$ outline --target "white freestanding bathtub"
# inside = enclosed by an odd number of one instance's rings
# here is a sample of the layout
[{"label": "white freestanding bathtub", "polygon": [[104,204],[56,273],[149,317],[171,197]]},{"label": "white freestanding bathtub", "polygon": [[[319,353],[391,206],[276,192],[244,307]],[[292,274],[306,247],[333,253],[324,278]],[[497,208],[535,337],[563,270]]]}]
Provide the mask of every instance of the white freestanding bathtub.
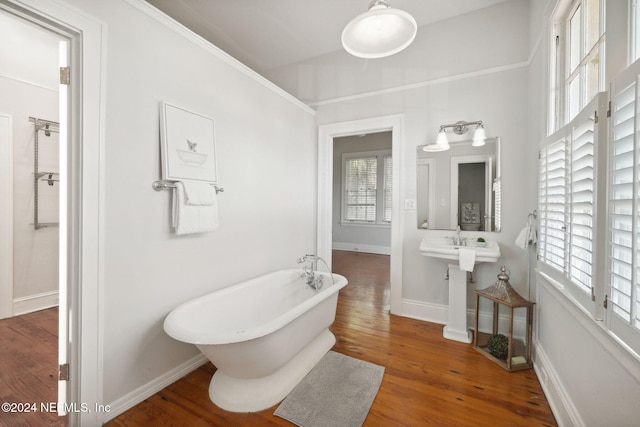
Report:
[{"label": "white freestanding bathtub", "polygon": [[195,344],[217,368],[210,383],[209,392],[210,399],[221,408],[235,412],[255,412],[271,407],[282,400],[335,344],[335,336],[327,329],[334,322],[339,290],[347,284],[346,278],[333,273],[334,284],[329,273],[315,273],[324,276],[321,290],[312,289],[301,276],[302,269],[276,271],[214,292],[185,303],[174,309],[165,319],[164,330],[174,339]]}]

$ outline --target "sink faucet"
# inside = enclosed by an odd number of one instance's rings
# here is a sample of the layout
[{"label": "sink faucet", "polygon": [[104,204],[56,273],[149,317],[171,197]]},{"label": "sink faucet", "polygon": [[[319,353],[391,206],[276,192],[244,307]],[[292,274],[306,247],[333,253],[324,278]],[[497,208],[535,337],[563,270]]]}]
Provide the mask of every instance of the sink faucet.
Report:
[{"label": "sink faucet", "polygon": [[461,235],[461,229],[459,225],[458,225],[454,236],[452,237],[452,241],[453,245],[457,245],[461,246],[465,244],[465,240]]}]

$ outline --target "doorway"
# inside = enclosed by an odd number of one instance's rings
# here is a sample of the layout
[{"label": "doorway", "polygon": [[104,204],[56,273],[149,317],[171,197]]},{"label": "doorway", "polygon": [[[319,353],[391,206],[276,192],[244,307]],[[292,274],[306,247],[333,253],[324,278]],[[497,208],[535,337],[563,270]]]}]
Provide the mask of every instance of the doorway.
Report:
[{"label": "doorway", "polygon": [[490,231],[495,229],[495,224],[493,200],[493,185],[495,178],[495,156],[487,155],[459,156],[451,157],[451,207],[451,229],[455,229],[459,226],[462,230],[475,231]]},{"label": "doorway", "polygon": [[[70,39],[31,20],[0,9],[0,32],[5,42],[1,51],[0,81],[2,129],[0,157],[8,172],[1,175],[0,194],[6,207],[1,217],[4,245],[1,263],[4,269],[0,282],[2,301],[0,308],[0,318],[5,319],[3,365],[10,368],[22,380],[6,383],[17,396],[29,396],[19,388],[25,384],[43,402],[65,402],[66,385],[58,386],[58,361],[60,352],[66,353],[66,349],[57,345],[59,339],[66,342],[66,323],[64,304],[67,298],[65,268],[59,268],[67,263],[66,240],[60,238],[60,230],[65,230],[64,206],[60,202],[66,191],[61,182],[61,160],[67,157],[64,129],[67,123],[66,92],[60,90],[60,67],[67,64]],[[57,404],[43,415],[53,417],[58,411]],[[36,361],[42,367],[37,372],[29,367]],[[50,422],[67,424],[65,419],[54,419]],[[24,413],[17,422],[27,422]]]},{"label": "doorway", "polygon": [[404,225],[404,213],[401,209],[400,197],[403,193],[404,184],[402,171],[404,163],[404,156],[402,148],[402,136],[403,115],[393,115],[360,120],[323,125],[319,126],[318,176],[318,213],[317,254],[330,261],[332,256],[333,232],[333,160],[334,138],[387,131],[391,132],[392,148],[391,146],[392,158],[391,226],[390,284],[390,312],[399,315],[402,311],[402,261],[403,243],[402,232]]},{"label": "doorway", "polygon": [[4,201],[8,206],[2,221],[6,241],[12,241],[11,252],[3,254],[3,264],[8,268],[2,282],[4,300],[0,312],[0,319],[40,310],[58,305],[59,245],[58,229],[60,185],[59,162],[61,146],[59,141],[60,119],[59,67],[58,63],[60,44],[68,42],[58,35],[16,16],[0,11],[0,26],[3,40],[8,40],[2,53],[0,89],[4,96],[0,104],[3,122],[2,151],[3,164],[10,172],[3,174],[0,190]]},{"label": "doorway", "polygon": [[[91,406],[102,403],[102,330],[101,326],[102,306],[101,300],[103,257],[101,249],[104,241],[101,215],[104,198],[103,171],[104,125],[104,63],[106,26],[85,13],[53,0],[41,0],[27,4],[21,1],[0,0],[0,11],[19,17],[60,35],[70,41],[68,55],[70,71],[68,86],[63,86],[68,95],[59,98],[70,101],[61,108],[69,114],[68,126],[62,128],[61,141],[66,141],[68,157],[61,157],[60,172],[66,171],[68,177],[64,183],[69,198],[60,200],[60,206],[67,209],[59,215],[64,219],[59,229],[60,241],[67,246],[59,251],[67,256],[65,265],[60,270],[66,273],[68,290],[60,301],[60,319],[68,319],[69,323],[60,326],[69,329],[68,340],[58,348],[66,350],[69,367],[69,380],[58,382],[69,386],[58,400]],[[104,414],[98,411],[69,412],[69,425],[98,426],[103,424]]]}]

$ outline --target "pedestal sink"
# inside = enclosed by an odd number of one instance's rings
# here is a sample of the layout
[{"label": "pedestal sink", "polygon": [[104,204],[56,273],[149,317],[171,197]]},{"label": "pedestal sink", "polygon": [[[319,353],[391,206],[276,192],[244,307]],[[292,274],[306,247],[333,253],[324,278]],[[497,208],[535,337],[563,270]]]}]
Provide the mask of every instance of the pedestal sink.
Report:
[{"label": "pedestal sink", "polygon": [[424,237],[421,242],[419,248],[422,255],[442,260],[448,264],[449,272],[449,298],[448,321],[442,332],[445,338],[466,343],[472,343],[472,335],[469,329],[467,319],[467,292],[468,278],[467,271],[460,270],[459,263],[460,248],[475,250],[475,264],[486,262],[496,262],[501,254],[498,243],[494,241],[486,242],[485,246],[479,247],[475,241],[470,241],[464,246],[451,244],[451,239],[446,237],[434,238]]},{"label": "pedestal sink", "polygon": [[468,241],[466,245],[455,245],[451,243],[451,238],[446,237],[434,238],[425,237],[422,240],[419,248],[422,255],[440,259],[450,263],[453,261],[457,266],[459,259],[459,250],[461,247],[475,250],[476,254],[476,263],[489,262],[496,262],[501,255],[500,249],[498,243],[494,241],[487,241],[485,246],[480,247],[476,241]]}]

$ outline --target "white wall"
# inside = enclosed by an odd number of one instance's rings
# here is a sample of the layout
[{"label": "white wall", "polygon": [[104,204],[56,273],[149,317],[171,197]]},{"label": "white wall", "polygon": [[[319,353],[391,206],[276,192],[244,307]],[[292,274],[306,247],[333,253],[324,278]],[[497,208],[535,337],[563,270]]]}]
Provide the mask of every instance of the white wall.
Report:
[{"label": "white wall", "polygon": [[[503,231],[499,233],[469,233],[469,235],[485,235],[500,242],[503,256],[496,264],[480,264],[474,274],[476,285],[468,288],[471,297],[475,288],[483,288],[495,282],[499,266],[505,264],[511,271],[511,284],[522,294],[527,296],[526,271],[527,264],[525,254],[513,244],[517,234],[526,221],[528,211],[534,208],[524,203],[528,196],[523,190],[527,181],[520,167],[526,160],[525,156],[527,117],[527,76],[526,59],[528,36],[527,2],[516,1],[503,3],[482,11],[462,16],[421,28],[419,37],[429,36],[439,51],[447,52],[465,43],[466,49],[460,55],[443,55],[431,58],[424,66],[423,83],[383,93],[378,92],[318,103],[318,124],[325,124],[395,114],[404,114],[403,154],[406,162],[401,173],[405,191],[400,200],[416,198],[416,146],[434,142],[440,125],[461,120],[482,120],[489,136],[502,136],[502,171],[504,190]],[[447,267],[444,263],[421,256],[418,250],[420,240],[427,235],[451,235],[449,231],[417,230],[416,210],[405,210],[403,237],[403,314],[444,324],[448,302],[448,283],[444,278]],[[344,73],[362,73],[365,81],[370,68],[377,75],[385,63],[367,62],[360,68],[344,69]],[[475,53],[464,53],[483,51],[482,59],[475,61]],[[469,297],[467,306],[472,309],[476,299]],[[419,46],[428,41],[418,40]]]},{"label": "white wall", "polygon": [[[0,111],[13,117],[13,237],[14,241],[13,284],[14,314],[40,309],[57,303],[58,280],[58,228],[34,229],[34,126],[28,119],[30,116],[58,122],[58,46],[59,38],[48,31],[0,11],[0,39],[4,40],[0,47]],[[39,218],[41,222],[58,222],[58,184],[51,187],[44,183],[39,183]],[[53,133],[47,138],[43,132],[39,132],[40,145],[39,156],[40,170],[58,171],[58,134]]]},{"label": "white wall", "polygon": [[384,254],[390,254],[391,236],[391,229],[389,225],[341,224],[342,194],[342,177],[343,171],[342,154],[383,150],[391,150],[391,132],[380,132],[361,136],[348,136],[334,139],[333,164],[333,215],[332,228],[333,248],[335,249]]},{"label": "white wall", "polygon": [[[535,336],[535,369],[560,426],[628,426],[637,425],[640,414],[637,398],[640,394],[640,357],[622,345],[587,313],[577,307],[567,294],[546,278],[534,275],[533,288],[537,296],[536,314],[537,324]],[[529,69],[528,110],[529,124],[528,151],[538,147],[547,132],[547,102],[546,89],[548,85],[549,19],[557,0],[543,1],[530,1],[532,59]],[[608,82],[626,65],[626,41],[628,14],[620,10],[627,2],[607,2],[606,65]],[[531,160],[522,167],[530,178],[526,184],[527,194],[537,193],[537,162]],[[606,247],[606,242],[594,240],[599,249]]]},{"label": "white wall", "polygon": [[[315,249],[315,137],[313,112],[196,37],[186,36],[175,25],[162,23],[144,2],[128,1],[70,0],[72,5],[85,13],[99,18],[106,26],[105,174],[104,225],[104,393],[104,403],[113,403],[120,408],[128,403],[122,400],[139,398],[149,384],[198,355],[195,346],[176,342],[163,333],[162,322],[169,311],[184,301],[257,275],[282,268],[294,267],[296,258]],[[161,99],[214,118],[219,184],[226,189],[219,197],[220,228],[214,232],[200,235],[175,236],[170,229],[170,192],[154,192],[150,184],[160,178],[159,103]]]}]

